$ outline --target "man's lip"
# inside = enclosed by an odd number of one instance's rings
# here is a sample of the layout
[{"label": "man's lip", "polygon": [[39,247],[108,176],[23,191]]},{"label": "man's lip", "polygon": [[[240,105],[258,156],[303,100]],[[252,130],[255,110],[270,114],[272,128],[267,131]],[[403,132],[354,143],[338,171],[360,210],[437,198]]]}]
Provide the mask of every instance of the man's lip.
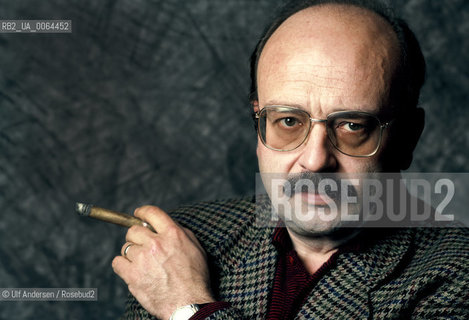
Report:
[{"label": "man's lip", "polygon": [[323,206],[327,205],[334,200],[326,194],[312,193],[305,192],[301,192],[301,194],[302,200],[310,205],[314,205]]}]

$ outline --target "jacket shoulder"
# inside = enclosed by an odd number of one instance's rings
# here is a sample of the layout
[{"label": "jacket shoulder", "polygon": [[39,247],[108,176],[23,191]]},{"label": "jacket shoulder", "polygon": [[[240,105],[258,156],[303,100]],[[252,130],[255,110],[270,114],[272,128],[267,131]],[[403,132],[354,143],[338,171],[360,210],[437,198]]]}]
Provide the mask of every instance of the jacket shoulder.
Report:
[{"label": "jacket shoulder", "polygon": [[445,318],[450,314],[456,319],[468,319],[468,310],[467,293],[469,289],[469,231],[465,228],[429,229],[428,228],[417,233],[416,244],[416,259],[414,259],[414,271],[420,270],[420,273],[415,272],[414,284],[413,288],[419,288],[418,293],[423,299],[415,303],[415,307],[412,316],[418,318]]},{"label": "jacket shoulder", "polygon": [[469,229],[465,228],[423,228],[417,230],[415,240],[415,256],[414,263],[418,270],[426,270],[426,273],[433,272],[440,276],[445,275],[449,276],[455,272],[469,272]]},{"label": "jacket shoulder", "polygon": [[182,225],[192,231],[207,251],[211,254],[215,254],[220,251],[221,247],[232,241],[245,229],[252,225],[255,218],[256,202],[255,196],[244,198],[203,202],[182,206],[169,214]]},{"label": "jacket shoulder", "polygon": [[424,319],[445,318],[448,314],[455,315],[455,319],[468,319],[459,315],[467,313],[467,293],[469,286],[469,229],[457,228],[417,228],[405,230],[411,237],[407,250],[391,274],[373,289],[372,296],[374,308],[373,312],[376,318],[413,318]]}]

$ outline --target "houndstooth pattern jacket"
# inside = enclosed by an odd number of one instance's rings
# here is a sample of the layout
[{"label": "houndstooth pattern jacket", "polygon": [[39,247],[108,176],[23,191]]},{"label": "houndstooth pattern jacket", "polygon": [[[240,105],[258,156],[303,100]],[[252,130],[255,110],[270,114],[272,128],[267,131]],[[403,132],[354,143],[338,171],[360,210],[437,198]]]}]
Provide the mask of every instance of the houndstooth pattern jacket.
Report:
[{"label": "houndstooth pattern jacket", "polygon": [[[316,284],[295,319],[458,319],[469,320],[469,230],[460,228],[409,228],[400,229],[368,231],[363,239],[365,245],[357,252],[345,252],[339,255],[335,265]],[[259,226],[256,222],[256,213],[259,207],[253,198],[248,199],[201,203],[181,208],[171,214],[175,219],[193,231],[206,250],[210,259],[213,289],[219,301],[231,302],[231,307],[214,313],[208,319],[226,320],[265,319],[268,309],[271,289],[276,266],[277,252],[271,241],[273,229]],[[123,319],[154,319],[130,294]]]}]

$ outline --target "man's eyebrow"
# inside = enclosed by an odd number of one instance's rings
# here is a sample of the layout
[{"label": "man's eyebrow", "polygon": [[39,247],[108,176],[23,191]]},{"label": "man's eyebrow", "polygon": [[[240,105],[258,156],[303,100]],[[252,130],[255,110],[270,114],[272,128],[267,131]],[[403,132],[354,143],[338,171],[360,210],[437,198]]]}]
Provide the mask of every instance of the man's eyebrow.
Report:
[{"label": "man's eyebrow", "polygon": [[[329,113],[344,111],[352,111],[367,112],[373,114],[377,116],[380,116],[383,111],[378,108],[377,109],[364,106],[357,106],[352,108],[348,108],[344,106],[338,106],[332,108]],[[279,101],[271,100],[273,101],[268,101],[264,104],[264,108],[266,106],[282,106],[294,108],[302,110],[308,113],[311,113],[311,110],[300,104],[284,103],[283,103]]]},{"label": "man's eyebrow", "polygon": [[[284,103],[276,101],[267,101],[269,102],[265,103],[265,106],[282,106],[294,108],[302,110],[308,113],[312,112],[311,111],[311,110],[300,104]],[[341,107],[337,107],[332,109],[330,112],[345,111],[361,111],[360,108],[356,110],[354,109],[348,109],[342,106]]]},{"label": "man's eyebrow", "polygon": [[297,104],[285,103],[280,102],[276,101],[268,101],[268,102],[263,105],[266,106],[282,106],[295,108],[303,110],[309,112],[309,110],[302,105]]}]

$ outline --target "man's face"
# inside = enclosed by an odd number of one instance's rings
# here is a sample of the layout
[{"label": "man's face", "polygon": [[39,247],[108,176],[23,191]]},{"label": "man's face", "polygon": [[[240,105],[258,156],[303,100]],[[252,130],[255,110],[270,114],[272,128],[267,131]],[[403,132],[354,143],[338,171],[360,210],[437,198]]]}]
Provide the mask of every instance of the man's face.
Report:
[{"label": "man's face", "polygon": [[[303,109],[316,119],[324,119],[331,113],[337,111],[362,111],[381,116],[386,112],[392,76],[398,54],[398,43],[392,29],[384,20],[372,13],[355,7],[336,5],[328,5],[306,9],[292,16],[279,27],[268,41],[262,52],[258,67],[258,109],[274,105],[290,106]],[[309,136],[305,143],[295,150],[285,152],[268,149],[259,139],[257,151],[260,173],[272,173],[289,174],[309,172],[322,173],[353,173],[376,172],[387,170],[383,165],[381,157],[386,146],[387,131],[384,131],[381,147],[375,155],[366,158],[352,157],[341,153],[329,142],[324,123],[313,123]]]}]

